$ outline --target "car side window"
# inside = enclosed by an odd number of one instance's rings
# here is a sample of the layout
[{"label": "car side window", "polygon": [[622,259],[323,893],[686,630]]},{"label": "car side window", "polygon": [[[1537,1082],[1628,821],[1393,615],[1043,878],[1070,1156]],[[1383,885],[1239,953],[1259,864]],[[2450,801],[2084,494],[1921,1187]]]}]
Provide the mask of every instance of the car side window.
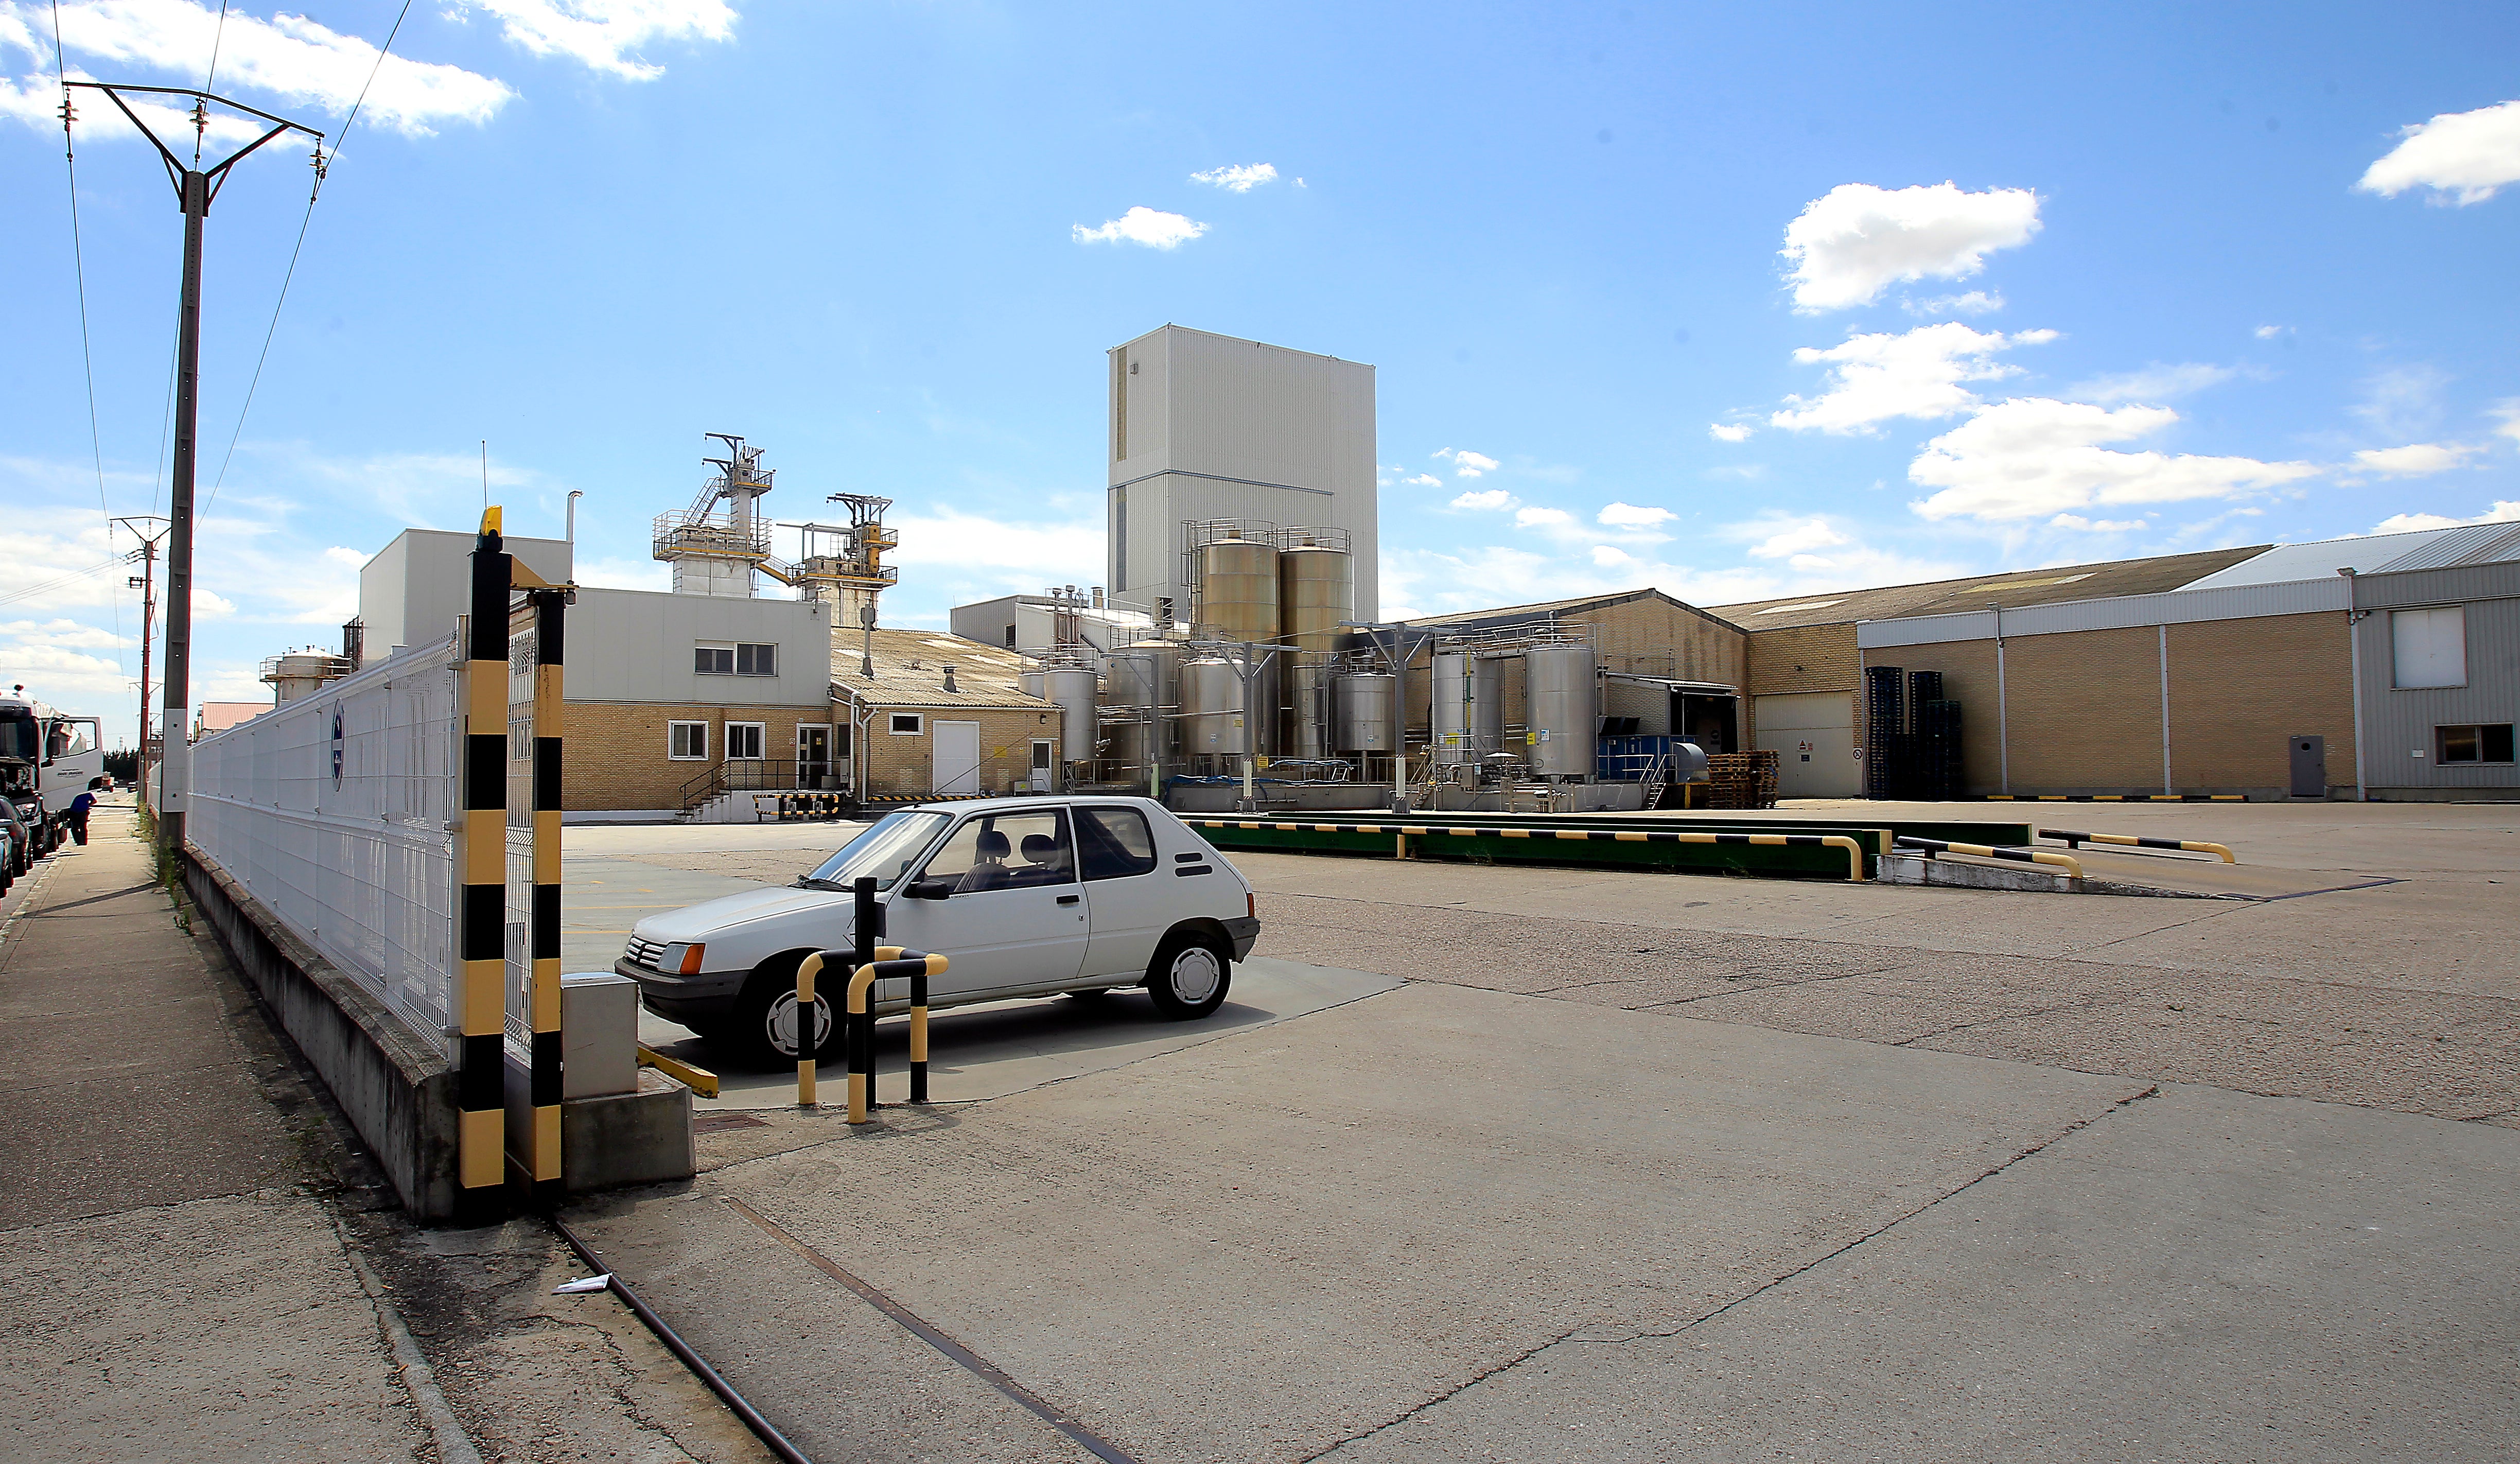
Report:
[{"label": "car side window", "polygon": [[998,889],[1072,883],[1075,878],[1075,859],[1064,817],[1055,809],[976,816],[958,828],[927,865],[923,878],[954,880],[957,894]]},{"label": "car side window", "polygon": [[1090,881],[1149,874],[1156,868],[1158,861],[1150,829],[1145,816],[1136,809],[1116,806],[1087,807],[1077,809],[1083,877]]}]

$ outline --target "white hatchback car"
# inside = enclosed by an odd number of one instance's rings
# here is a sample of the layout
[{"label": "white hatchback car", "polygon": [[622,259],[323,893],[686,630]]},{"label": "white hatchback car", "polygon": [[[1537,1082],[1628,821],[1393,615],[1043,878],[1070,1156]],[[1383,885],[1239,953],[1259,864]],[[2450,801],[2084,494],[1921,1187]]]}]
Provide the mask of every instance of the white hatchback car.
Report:
[{"label": "white hatchback car", "polygon": [[[806,954],[853,947],[855,880],[872,875],[883,916],[882,942],[945,955],[950,971],[929,984],[933,1007],[1144,984],[1159,1012],[1173,1019],[1204,1018],[1223,1004],[1233,962],[1247,958],[1257,936],[1256,902],[1245,879],[1196,833],[1152,800],[1040,795],[916,806],[887,814],[790,888],[750,891],[641,920],[615,972],[638,981],[648,1010],[761,1061],[796,1056],[795,972]],[[844,974],[834,970],[819,982],[813,1027],[818,1053],[835,1049],[832,1015],[844,990]],[[885,981],[871,993],[878,1014],[907,1009],[907,981]]]}]

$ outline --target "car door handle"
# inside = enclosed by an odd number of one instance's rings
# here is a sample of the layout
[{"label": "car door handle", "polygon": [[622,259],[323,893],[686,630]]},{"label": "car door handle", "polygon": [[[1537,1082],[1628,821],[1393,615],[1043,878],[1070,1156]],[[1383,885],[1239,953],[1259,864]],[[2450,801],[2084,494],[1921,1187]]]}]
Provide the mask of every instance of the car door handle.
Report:
[{"label": "car door handle", "polygon": [[1057,896],[1057,903],[1063,905],[1074,904],[1079,902],[1081,898],[1080,894],[1070,893]]},{"label": "car door handle", "polygon": [[1204,875],[1212,873],[1212,866],[1203,865],[1179,867],[1174,870],[1177,877],[1187,877]]}]

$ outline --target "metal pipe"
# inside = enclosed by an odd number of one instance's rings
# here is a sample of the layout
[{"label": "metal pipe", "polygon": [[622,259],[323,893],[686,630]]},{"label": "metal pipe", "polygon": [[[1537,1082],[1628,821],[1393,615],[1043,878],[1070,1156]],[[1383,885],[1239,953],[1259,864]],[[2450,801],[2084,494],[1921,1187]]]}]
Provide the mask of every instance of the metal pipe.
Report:
[{"label": "metal pipe", "polygon": [[566,496],[565,540],[573,546],[574,540],[574,513],[577,499],[584,496],[584,490],[570,490]]}]

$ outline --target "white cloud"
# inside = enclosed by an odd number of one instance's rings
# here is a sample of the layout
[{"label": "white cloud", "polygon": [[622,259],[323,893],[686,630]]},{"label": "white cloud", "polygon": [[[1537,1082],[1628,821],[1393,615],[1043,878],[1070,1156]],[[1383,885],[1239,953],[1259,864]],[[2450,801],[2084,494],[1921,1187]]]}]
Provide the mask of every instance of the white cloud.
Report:
[{"label": "white cloud", "polygon": [[2371,533],[2382,534],[2427,529],[2454,527],[2480,524],[2520,522],[2520,501],[2498,500],[2485,513],[2475,517],[2462,519],[2423,513],[2395,515],[2375,526]]},{"label": "white cloud", "polygon": [[1575,523],[1573,516],[1563,510],[1546,507],[1524,507],[1517,512],[1515,522],[1516,528],[1558,528],[1572,526]]},{"label": "white cloud", "polygon": [[2257,340],[2274,340],[2290,332],[2290,327],[2270,324],[2257,327],[2253,333]]},{"label": "white cloud", "polygon": [[1499,460],[1474,451],[1445,448],[1436,450],[1431,457],[1453,463],[1458,478],[1473,479],[1500,468]]},{"label": "white cloud", "polygon": [[1891,284],[1930,278],[1962,279],[1978,273],[1989,251],[2024,246],[2040,228],[2038,196],[2025,189],[1998,189],[1971,194],[1949,182],[1891,191],[1867,184],[1842,184],[1810,205],[1787,226],[1782,256],[1794,264],[1789,274],[1798,312],[1816,313],[1872,303]]},{"label": "white cloud", "polygon": [[1843,434],[1869,431],[1880,422],[1896,418],[1934,419],[1981,405],[1981,399],[1962,383],[1997,380],[2019,373],[2019,369],[1994,361],[1994,354],[2017,344],[2054,341],[2055,332],[1981,333],[1957,322],[1944,322],[1899,334],[1858,334],[1832,349],[1799,348],[1793,353],[1797,362],[1829,366],[1829,389],[1818,398],[1787,397],[1788,406],[1770,417],[1775,427]]},{"label": "white cloud", "polygon": [[625,79],[646,80],[661,75],[663,69],[636,57],[634,51],[653,43],[689,40],[725,41],[731,39],[736,13],[724,0],[461,0],[500,19],[505,37],[535,56],[561,56]]},{"label": "white cloud", "polygon": [[1439,488],[1444,486],[1443,480],[1431,475],[1422,473],[1410,476],[1402,481],[1408,485]]},{"label": "white cloud", "polygon": [[1676,520],[1677,516],[1670,511],[1659,507],[1635,506],[1620,502],[1614,502],[1603,507],[1597,516],[1598,522],[1608,526],[1626,528],[1651,528]]},{"label": "white cloud", "polygon": [[1963,517],[1992,523],[2041,518],[2080,508],[2242,496],[2316,475],[2319,470],[2310,463],[2109,450],[2100,444],[2148,436],[2178,422],[2178,413],[2166,407],[2129,405],[2113,411],[2097,405],[2038,398],[2015,398],[1988,407],[1958,427],[1929,441],[1909,468],[1911,481],[1939,490],[1910,507],[1931,522]]},{"label": "white cloud", "polygon": [[1615,568],[1640,563],[1626,551],[1611,545],[1595,545],[1591,550],[1592,561],[1598,568]]},{"label": "white cloud", "polygon": [[2491,198],[2501,186],[2520,180],[2520,99],[2465,113],[2440,114],[2402,130],[2400,144],[2370,165],[2356,186],[2360,190],[2393,198],[2414,187],[2433,189],[2432,201],[2468,206]]},{"label": "white cloud", "polygon": [[[890,557],[906,570],[917,569],[924,598],[948,595],[948,605],[1009,592],[1038,593],[1049,583],[1099,583],[1105,568],[1105,525],[1099,514],[1089,519],[1044,522],[1003,520],[939,504],[927,513],[890,517],[886,525],[899,532],[900,544]],[[885,624],[906,623],[894,614],[889,596],[885,609]]]},{"label": "white cloud", "polygon": [[2493,430],[2499,435],[2510,437],[2516,442],[2520,442],[2520,396],[2498,402],[2492,412],[2499,424]]},{"label": "white cloud", "polygon": [[2153,364],[2133,372],[2094,378],[2067,389],[2076,397],[2101,402],[2137,401],[2157,402],[2213,387],[2239,374],[2232,368],[2206,363]]},{"label": "white cloud", "polygon": [[1072,226],[1072,239],[1080,244],[1128,242],[1167,252],[1202,235],[1211,227],[1182,215],[1136,205],[1118,219],[1109,220],[1096,229],[1079,224]]},{"label": "white cloud", "polygon": [[1727,424],[1719,423],[1709,425],[1709,435],[1713,439],[1730,443],[1736,443],[1746,440],[1754,431],[1753,424],[1739,423]]},{"label": "white cloud", "polygon": [[[410,135],[426,135],[436,122],[485,123],[516,93],[502,81],[453,66],[388,56],[380,69],[376,44],[295,14],[278,13],[268,21],[231,9],[222,35],[217,8],[195,0],[72,0],[59,10],[63,48],[84,62],[109,63],[115,73],[154,72],[196,85],[217,35],[218,88],[224,94],[263,94],[290,109],[309,109],[339,117],[368,87],[362,124],[382,125]],[[0,111],[57,132],[59,92],[48,76],[34,74],[14,85],[0,80]],[[0,43],[24,47],[41,62],[50,61],[49,44],[27,45],[38,33],[49,42],[50,11],[27,3],[0,3]],[[81,132],[131,137],[133,131],[110,100],[86,92],[76,100]],[[175,107],[136,108],[170,140],[193,132],[188,114]],[[248,140],[262,130],[231,116],[214,118],[212,136],[223,141]]]},{"label": "white cloud", "polygon": [[1190,181],[1207,184],[1238,194],[1246,193],[1255,187],[1274,181],[1279,175],[1273,164],[1263,162],[1255,164],[1223,166],[1190,175]]},{"label": "white cloud", "polygon": [[2006,301],[1999,292],[1971,291],[1966,293],[1920,300],[1903,299],[1902,308],[1914,315],[1931,316],[1944,314],[1982,315],[2002,309]]},{"label": "white cloud", "polygon": [[1753,537],[1746,552],[1755,559],[1774,559],[1799,556],[1810,558],[1812,551],[1847,545],[1854,542],[1822,516],[1799,517],[1771,513],[1742,525],[1727,526],[1726,537]]},{"label": "white cloud", "polygon": [[2359,450],[2354,455],[2356,466],[2391,478],[2428,476],[2463,466],[2484,449],[2472,444],[2435,442],[2411,444],[2395,448]]},{"label": "white cloud", "polygon": [[2070,514],[2058,514],[2049,521],[2049,526],[2069,530],[2091,532],[2126,532],[2143,529],[2148,526],[2144,520],[2092,520]]},{"label": "white cloud", "polygon": [[2382,436],[2406,439],[2427,436],[2443,418],[2440,397],[2452,378],[2428,364],[2385,368],[2363,382],[2364,396],[2349,410]]},{"label": "white cloud", "polygon": [[1465,491],[1452,500],[1449,506],[1458,509],[1488,511],[1502,510],[1518,506],[1518,500],[1507,490],[1501,488],[1479,491]]}]

